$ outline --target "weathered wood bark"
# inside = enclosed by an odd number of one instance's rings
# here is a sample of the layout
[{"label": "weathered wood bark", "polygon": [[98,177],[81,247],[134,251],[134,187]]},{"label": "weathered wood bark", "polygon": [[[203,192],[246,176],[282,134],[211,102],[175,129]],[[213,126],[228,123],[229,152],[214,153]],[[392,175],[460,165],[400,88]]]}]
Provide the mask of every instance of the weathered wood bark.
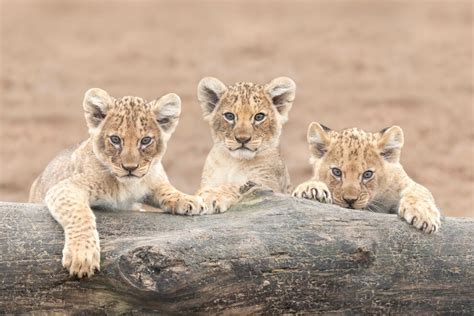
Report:
[{"label": "weathered wood bark", "polygon": [[154,213],[96,211],[102,249],[102,271],[88,280],[71,279],[61,265],[63,231],[43,206],[5,203],[0,205],[0,235],[1,240],[0,277],[1,281],[0,313],[51,312],[151,312],[174,313],[186,312],[271,313],[293,312],[382,313],[474,313],[474,219],[443,218],[440,234],[426,235],[409,226],[396,216],[351,210],[286,197],[264,195],[248,201],[225,214],[199,217],[185,217]]}]

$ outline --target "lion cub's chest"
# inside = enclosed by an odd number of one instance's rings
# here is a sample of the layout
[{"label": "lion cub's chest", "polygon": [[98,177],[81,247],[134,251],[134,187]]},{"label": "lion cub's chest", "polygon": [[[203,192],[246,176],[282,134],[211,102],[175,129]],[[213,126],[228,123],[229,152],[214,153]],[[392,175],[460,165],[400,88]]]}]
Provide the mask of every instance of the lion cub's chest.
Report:
[{"label": "lion cub's chest", "polygon": [[259,163],[246,161],[242,162],[224,160],[222,161],[211,161],[206,166],[203,176],[202,186],[208,186],[215,187],[227,184],[231,184],[242,185],[249,181],[258,181],[265,177],[266,172],[265,167]]},{"label": "lion cub's chest", "polygon": [[138,202],[142,202],[147,195],[150,194],[150,188],[149,184],[145,181],[141,180],[129,180],[131,181],[122,182],[118,184],[115,191],[106,196],[102,199],[97,202],[97,206],[122,210],[131,210],[134,204]]},{"label": "lion cub's chest", "polygon": [[221,185],[230,183],[243,184],[249,181],[250,176],[248,168],[244,168],[243,166],[237,165],[225,165],[218,168],[211,173],[211,178],[210,176],[209,181],[214,185]]},{"label": "lion cub's chest", "polygon": [[214,147],[208,157],[204,169],[202,177],[201,187],[215,187],[227,184],[231,184],[242,185],[249,181],[259,182],[259,183],[265,180],[266,182],[275,180],[275,172],[274,164],[280,162],[271,155],[260,156],[250,160],[240,160],[229,157],[229,154],[218,147]]}]

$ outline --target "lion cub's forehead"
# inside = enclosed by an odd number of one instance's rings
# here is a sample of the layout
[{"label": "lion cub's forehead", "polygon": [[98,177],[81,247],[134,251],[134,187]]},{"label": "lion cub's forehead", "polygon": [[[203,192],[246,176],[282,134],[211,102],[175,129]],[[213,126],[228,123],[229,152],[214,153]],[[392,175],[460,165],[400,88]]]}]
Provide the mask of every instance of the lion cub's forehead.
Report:
[{"label": "lion cub's forehead", "polygon": [[127,96],[119,99],[116,99],[112,111],[115,116],[119,116],[126,120],[130,122],[133,121],[142,120],[150,117],[150,106],[147,101],[139,97]]},{"label": "lion cub's forehead", "polygon": [[119,99],[116,99],[115,102],[114,106],[116,110],[123,111],[126,113],[133,112],[142,112],[140,111],[148,112],[150,108],[150,107],[147,102],[147,101],[139,97],[131,96],[126,96]]},{"label": "lion cub's forehead", "polygon": [[368,163],[372,163],[374,159],[379,159],[376,150],[377,146],[377,142],[380,137],[379,133],[374,133],[366,132],[360,129],[354,128],[338,131],[330,131],[329,135],[331,139],[331,146],[334,157],[340,157],[342,163],[347,163],[352,162],[365,164]]},{"label": "lion cub's forehead", "polygon": [[143,133],[150,129],[155,129],[154,119],[152,117],[151,108],[147,101],[139,97],[131,96],[126,96],[115,100],[114,105],[110,111],[109,120],[110,127],[124,132],[133,128],[136,132]]},{"label": "lion cub's forehead", "polygon": [[269,105],[265,96],[264,86],[260,84],[256,84],[249,82],[239,82],[229,87],[228,86],[228,90],[226,100],[223,102],[227,105],[249,105],[258,107],[261,106]]},{"label": "lion cub's forehead", "polygon": [[352,128],[339,131],[330,131],[329,136],[335,141],[339,144],[347,146],[366,146],[373,145],[380,137],[378,133],[372,133],[356,128]]}]

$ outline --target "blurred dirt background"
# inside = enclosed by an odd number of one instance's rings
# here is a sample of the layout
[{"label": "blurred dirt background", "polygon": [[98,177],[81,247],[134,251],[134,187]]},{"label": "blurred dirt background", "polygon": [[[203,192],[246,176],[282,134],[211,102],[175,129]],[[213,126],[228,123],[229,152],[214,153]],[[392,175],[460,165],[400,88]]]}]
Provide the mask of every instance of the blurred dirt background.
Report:
[{"label": "blurred dirt background", "polygon": [[281,145],[294,185],[310,177],[305,132],[310,121],[319,121],[335,129],[357,126],[374,132],[396,123],[404,129],[406,141],[401,160],[412,177],[432,190],[445,215],[474,217],[473,48],[473,10],[472,1],[223,1],[51,1],[1,0],[1,24],[0,201],[26,201],[31,182],[60,150],[87,137],[82,111],[82,96],[89,87],[101,87],[114,96],[135,95],[150,99],[175,91],[183,100],[182,118],[163,162],[173,184],[189,194],[197,189],[204,160],[211,145],[209,127],[202,120],[196,97],[196,85],[202,76],[214,76],[227,83],[242,81],[268,82],[275,77],[283,75],[293,78],[297,84],[297,96],[289,121],[284,130]]}]

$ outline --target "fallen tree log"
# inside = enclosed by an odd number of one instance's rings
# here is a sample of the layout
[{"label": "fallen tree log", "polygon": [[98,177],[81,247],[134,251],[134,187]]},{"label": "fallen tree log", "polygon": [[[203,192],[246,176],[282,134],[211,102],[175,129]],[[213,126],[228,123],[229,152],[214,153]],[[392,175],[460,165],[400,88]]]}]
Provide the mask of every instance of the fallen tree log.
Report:
[{"label": "fallen tree log", "polygon": [[262,194],[246,201],[225,214],[196,217],[186,217],[155,213],[96,211],[101,244],[101,272],[86,280],[72,279],[61,265],[63,232],[43,205],[0,203],[0,233],[1,239],[0,276],[1,280],[0,313],[54,312],[95,313],[157,312],[164,313],[282,313],[286,312],[389,313],[474,313],[474,219],[443,218],[441,231],[433,235],[423,234],[393,215],[357,211],[281,196]]}]

